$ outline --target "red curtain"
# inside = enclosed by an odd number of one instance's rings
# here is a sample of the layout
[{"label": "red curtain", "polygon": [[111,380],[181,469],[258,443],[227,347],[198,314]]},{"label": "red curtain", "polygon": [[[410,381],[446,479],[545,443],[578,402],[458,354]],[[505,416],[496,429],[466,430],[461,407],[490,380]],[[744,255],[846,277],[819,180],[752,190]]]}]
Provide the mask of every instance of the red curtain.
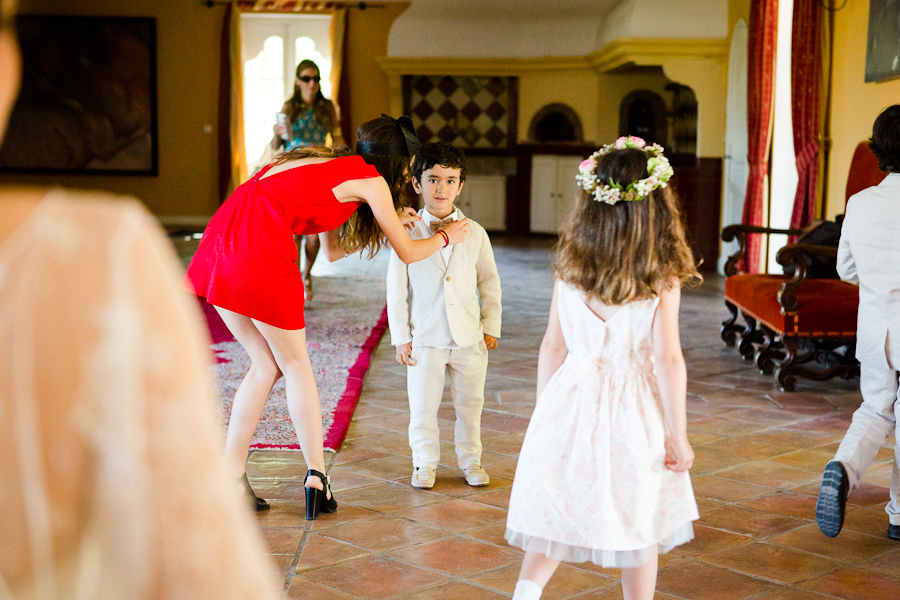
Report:
[{"label": "red curtain", "polygon": [[820,0],[794,0],[792,31],[791,79],[793,140],[799,179],[791,219],[791,228],[803,228],[814,218],[819,163],[818,158],[820,147],[818,139],[820,114],[819,105],[821,69],[821,34],[822,12]]},{"label": "red curtain", "polygon": [[[748,33],[748,153],[749,175],[742,222],[749,225],[763,225],[764,208],[763,204],[765,180],[768,166],[768,147],[774,79],[774,60],[776,45],[778,0],[752,0]],[[760,271],[761,235],[754,234],[749,236],[748,247],[740,268],[748,273]]]}]

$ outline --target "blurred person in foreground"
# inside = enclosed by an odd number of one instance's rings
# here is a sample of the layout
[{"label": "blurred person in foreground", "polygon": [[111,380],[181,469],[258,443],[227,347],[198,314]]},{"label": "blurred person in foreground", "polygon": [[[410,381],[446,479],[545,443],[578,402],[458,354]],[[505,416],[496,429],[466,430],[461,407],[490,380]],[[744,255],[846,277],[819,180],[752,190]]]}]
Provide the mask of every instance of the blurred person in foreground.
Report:
[{"label": "blurred person in foreground", "polygon": [[[0,189],[0,454],[0,598],[80,598],[102,600],[166,598],[219,599],[275,599],[278,589],[261,540],[224,470],[215,410],[204,367],[210,363],[209,344],[196,307],[178,288],[179,267],[162,231],[137,201],[96,192],[70,192],[62,189],[8,188]],[[15,0],[0,1],[0,140],[4,135],[18,88],[22,64],[14,27]]]}]

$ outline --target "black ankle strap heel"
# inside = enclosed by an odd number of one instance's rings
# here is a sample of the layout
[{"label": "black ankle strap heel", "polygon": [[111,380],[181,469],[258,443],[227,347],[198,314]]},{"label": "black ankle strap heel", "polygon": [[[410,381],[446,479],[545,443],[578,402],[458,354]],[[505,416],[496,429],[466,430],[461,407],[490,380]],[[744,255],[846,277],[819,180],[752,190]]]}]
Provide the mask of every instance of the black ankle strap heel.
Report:
[{"label": "black ankle strap heel", "polygon": [[246,473],[243,474],[243,475],[237,478],[237,483],[244,486],[244,495],[250,504],[251,508],[257,512],[261,512],[270,508],[270,505],[264,500],[256,496],[249,483]]},{"label": "black ankle strap heel", "polygon": [[330,478],[324,474],[316,470],[310,469],[307,473],[307,478],[314,476],[319,478],[323,484],[323,490],[312,487],[305,487],[306,501],[306,520],[316,520],[320,513],[334,513],[337,509],[337,503],[334,497],[331,493]]}]

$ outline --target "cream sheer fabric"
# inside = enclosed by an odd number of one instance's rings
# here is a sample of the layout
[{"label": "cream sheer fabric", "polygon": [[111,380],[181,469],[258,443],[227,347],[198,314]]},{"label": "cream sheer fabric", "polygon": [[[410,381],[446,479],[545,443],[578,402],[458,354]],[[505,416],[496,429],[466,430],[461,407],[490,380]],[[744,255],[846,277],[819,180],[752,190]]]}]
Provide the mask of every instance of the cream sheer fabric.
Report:
[{"label": "cream sheer fabric", "polygon": [[[640,549],[623,551],[580,547],[552,540],[517,532],[507,528],[505,537],[509,544],[528,552],[533,552],[545,555],[551,559],[574,563],[591,562],[604,568],[633,568],[647,564],[652,546]],[[694,538],[693,525],[689,522],[683,525],[676,531],[659,542],[657,546],[658,554],[664,554],[676,547],[685,544]]]},{"label": "cream sheer fabric", "polygon": [[0,464],[0,599],[134,600],[155,598],[190,599],[273,599],[278,594],[273,571],[248,512],[224,472],[212,398],[204,369],[210,359],[197,309],[178,288],[179,269],[165,238],[138,203],[97,195],[54,191],[39,203],[23,224],[0,246]]}]

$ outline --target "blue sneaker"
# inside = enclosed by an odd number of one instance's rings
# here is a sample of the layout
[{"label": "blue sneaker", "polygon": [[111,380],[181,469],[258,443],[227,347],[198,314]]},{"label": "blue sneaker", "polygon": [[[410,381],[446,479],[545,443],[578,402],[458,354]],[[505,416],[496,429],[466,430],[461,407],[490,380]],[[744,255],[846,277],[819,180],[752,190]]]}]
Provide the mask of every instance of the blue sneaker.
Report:
[{"label": "blue sneaker", "polygon": [[900,541],[900,525],[889,524],[888,533],[889,538],[896,541]]},{"label": "blue sneaker", "polygon": [[831,460],[825,467],[821,486],[816,505],[816,522],[821,532],[828,537],[836,537],[842,529],[845,513],[846,500],[849,490],[849,479],[843,466],[839,461]]}]

